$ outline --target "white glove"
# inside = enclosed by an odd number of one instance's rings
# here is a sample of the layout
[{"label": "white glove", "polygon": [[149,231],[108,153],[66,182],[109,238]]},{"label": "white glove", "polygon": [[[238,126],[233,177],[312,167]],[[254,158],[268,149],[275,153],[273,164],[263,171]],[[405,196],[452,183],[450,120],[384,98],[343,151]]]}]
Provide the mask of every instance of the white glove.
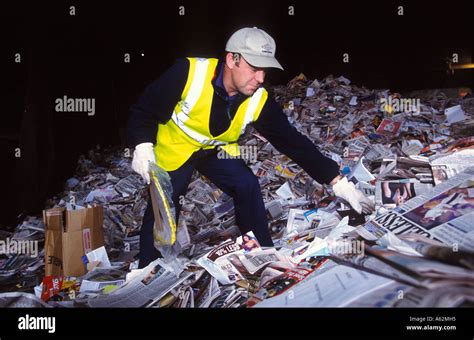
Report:
[{"label": "white glove", "polygon": [[136,146],[134,151],[132,163],[132,169],[139,174],[140,174],[147,184],[150,184],[149,169],[149,161],[156,163],[154,151],[152,143],[141,143]]},{"label": "white glove", "polygon": [[353,183],[348,181],[345,176],[333,185],[333,190],[336,196],[341,198],[347,201],[352,207],[356,211],[360,214],[363,212],[367,214],[371,213],[374,209],[374,203],[366,197],[360,190],[356,189]]}]

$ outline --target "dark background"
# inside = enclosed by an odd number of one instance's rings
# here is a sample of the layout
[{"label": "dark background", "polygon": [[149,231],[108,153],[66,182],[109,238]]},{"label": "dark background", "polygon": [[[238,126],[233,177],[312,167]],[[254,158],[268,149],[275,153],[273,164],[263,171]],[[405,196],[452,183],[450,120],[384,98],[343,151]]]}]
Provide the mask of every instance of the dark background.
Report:
[{"label": "dark background", "polygon": [[[447,74],[446,59],[459,52],[460,62],[472,62],[473,47],[472,10],[468,1],[282,1],[166,1],[99,1],[71,1],[33,3],[23,2],[3,3],[0,10],[1,68],[0,157],[2,198],[0,220],[0,229],[14,227],[20,213],[40,214],[46,199],[61,191],[64,181],[73,175],[78,156],[98,144],[124,146],[124,132],[130,106],[148,83],[159,76],[177,58],[187,56],[220,56],[231,33],[244,26],[256,26],[265,30],[276,39],[277,57],[286,70],[271,72],[267,78],[271,84],[284,84],[302,71],[310,79],[344,75],[357,85],[372,88],[386,88],[400,92],[409,90],[466,86],[474,88],[473,70],[458,71],[453,75]],[[96,98],[96,114],[91,117],[84,113],[63,113],[54,111],[54,100],[65,95],[71,98]],[[342,63],[342,53],[350,53],[350,63]],[[76,16],[69,16],[69,6],[76,6]],[[21,53],[21,63],[14,63],[14,53]],[[131,63],[124,63],[124,53],[131,53]],[[185,16],[179,16],[177,8],[185,5]],[[404,16],[398,16],[396,8],[404,5]],[[295,16],[288,16],[288,6],[294,6]],[[16,147],[21,148],[21,158],[15,158]]]}]

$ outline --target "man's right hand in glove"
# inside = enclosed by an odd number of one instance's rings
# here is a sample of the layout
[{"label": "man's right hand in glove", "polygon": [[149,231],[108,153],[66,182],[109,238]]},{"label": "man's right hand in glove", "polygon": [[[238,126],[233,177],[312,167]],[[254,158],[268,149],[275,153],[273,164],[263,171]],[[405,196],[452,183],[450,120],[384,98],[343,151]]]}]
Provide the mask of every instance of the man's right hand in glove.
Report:
[{"label": "man's right hand in glove", "polygon": [[149,161],[156,163],[153,145],[152,143],[141,143],[136,146],[133,156],[132,165],[132,169],[139,174],[140,174],[147,184],[150,184],[150,179],[148,171],[149,171]]},{"label": "man's right hand in glove", "polygon": [[360,190],[356,189],[353,183],[348,181],[346,177],[337,176],[331,184],[335,195],[343,199],[349,203],[352,207],[358,213],[370,214],[374,209],[374,203],[363,194]]}]

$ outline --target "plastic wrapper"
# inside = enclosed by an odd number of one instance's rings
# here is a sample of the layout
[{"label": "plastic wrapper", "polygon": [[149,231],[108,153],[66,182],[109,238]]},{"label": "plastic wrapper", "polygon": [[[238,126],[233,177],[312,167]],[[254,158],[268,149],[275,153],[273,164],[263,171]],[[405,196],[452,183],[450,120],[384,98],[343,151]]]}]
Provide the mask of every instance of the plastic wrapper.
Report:
[{"label": "plastic wrapper", "polygon": [[158,249],[164,246],[169,246],[174,244],[176,240],[176,228],[175,209],[172,200],[172,187],[171,180],[167,172],[159,167],[154,163],[149,162],[149,169],[151,182],[150,187],[150,193],[153,206],[153,210],[155,215],[155,222],[153,231],[154,239],[154,246]]}]

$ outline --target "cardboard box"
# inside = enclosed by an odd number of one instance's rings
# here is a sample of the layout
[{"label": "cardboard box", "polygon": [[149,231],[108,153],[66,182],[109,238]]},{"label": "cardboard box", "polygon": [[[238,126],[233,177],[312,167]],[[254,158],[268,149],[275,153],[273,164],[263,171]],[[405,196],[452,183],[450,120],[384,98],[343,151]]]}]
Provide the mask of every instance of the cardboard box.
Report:
[{"label": "cardboard box", "polygon": [[86,268],[82,260],[82,256],[91,251],[104,245],[103,226],[103,208],[100,206],[90,208],[84,208],[76,210],[67,210],[64,208],[54,208],[43,211],[43,219],[45,226],[45,276],[83,276],[86,272]]}]

